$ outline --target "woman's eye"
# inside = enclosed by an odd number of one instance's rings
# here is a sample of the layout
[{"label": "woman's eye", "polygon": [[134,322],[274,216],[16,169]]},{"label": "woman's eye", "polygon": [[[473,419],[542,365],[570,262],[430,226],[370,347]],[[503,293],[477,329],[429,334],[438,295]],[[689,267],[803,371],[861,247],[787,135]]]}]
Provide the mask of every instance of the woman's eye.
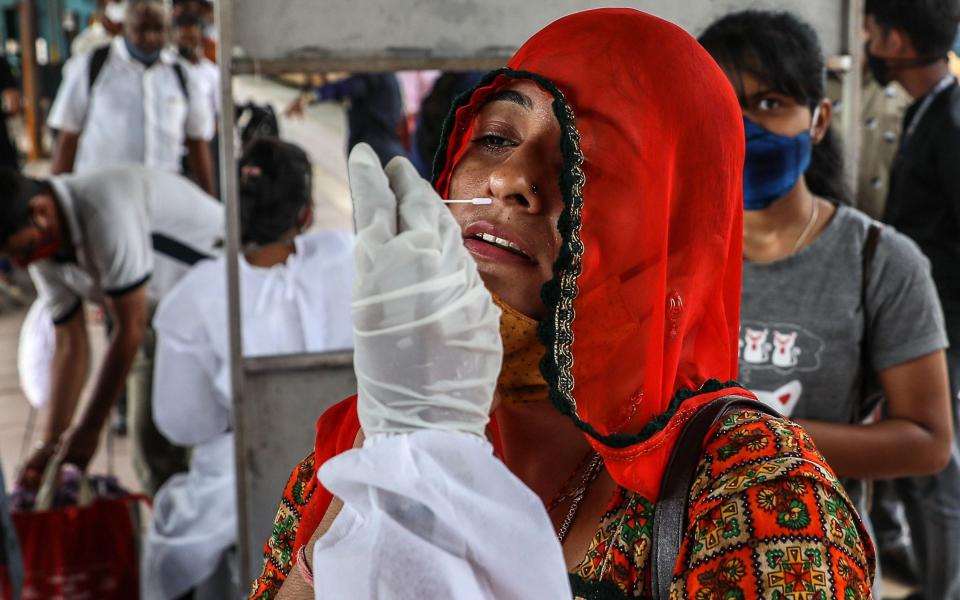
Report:
[{"label": "woman's eye", "polygon": [[494,134],[488,134],[479,137],[474,140],[474,143],[479,144],[487,148],[497,150],[503,150],[517,145],[517,143],[507,138]]},{"label": "woman's eye", "polygon": [[764,98],[759,101],[758,106],[759,110],[773,110],[778,108],[782,106],[782,103],[778,100],[774,98]]}]

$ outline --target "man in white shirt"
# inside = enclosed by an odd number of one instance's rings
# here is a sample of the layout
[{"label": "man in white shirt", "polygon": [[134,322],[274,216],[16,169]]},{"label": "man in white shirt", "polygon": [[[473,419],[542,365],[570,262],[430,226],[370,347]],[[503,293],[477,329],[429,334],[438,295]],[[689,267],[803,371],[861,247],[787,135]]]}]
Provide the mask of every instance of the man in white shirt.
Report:
[{"label": "man in white shirt", "polygon": [[70,46],[71,56],[76,56],[90,52],[99,47],[109,44],[115,36],[121,34],[128,6],[126,0],[107,0],[104,6],[102,14],[79,33]]},{"label": "man in white shirt", "polygon": [[[129,387],[135,467],[145,491],[152,494],[170,475],[186,468],[186,456],[160,437],[151,420],[152,331],[147,327],[153,307],[195,263],[217,253],[222,242],[223,216],[222,206],[185,178],[169,172],[137,166],[108,168],[84,175],[55,176],[46,181],[33,180],[8,169],[0,169],[0,189],[5,190],[0,205],[0,253],[27,267],[56,328],[50,387],[50,411],[42,439],[29,458],[19,481],[28,489],[36,489],[45,466],[62,443],[65,461],[85,469],[95,452],[102,428],[132,369],[138,374]],[[102,304],[110,314],[114,325],[107,351],[91,389],[90,398],[77,424],[70,428],[86,380],[89,352],[83,305],[84,300]]]},{"label": "man in white shirt", "polygon": [[220,77],[218,65],[203,55],[203,22],[197,13],[183,12],[175,18],[174,23],[175,33],[174,37],[180,57],[187,63],[188,69],[193,76],[197,86],[208,103],[211,111],[215,116],[219,113],[220,99]]},{"label": "man in white shirt", "polygon": [[[217,64],[204,56],[203,24],[198,14],[193,12],[181,12],[174,17],[174,40],[177,50],[185,66],[190,73],[199,91],[215,117],[219,114],[220,98],[220,73]],[[218,137],[215,133],[210,143],[210,151],[213,158],[214,172],[218,172],[219,164]]]},{"label": "man in white shirt", "polygon": [[213,189],[213,171],[208,142],[213,134],[214,123],[208,102],[190,74],[171,51],[165,50],[167,19],[163,4],[155,0],[135,0],[129,5],[124,24],[124,35],[117,37],[105,48],[71,59],[64,69],[64,80],[49,114],[48,125],[59,132],[52,165],[53,173],[83,172],[120,164],[139,164],[180,173],[182,150],[186,145],[188,163],[191,173],[200,186],[210,193]]}]

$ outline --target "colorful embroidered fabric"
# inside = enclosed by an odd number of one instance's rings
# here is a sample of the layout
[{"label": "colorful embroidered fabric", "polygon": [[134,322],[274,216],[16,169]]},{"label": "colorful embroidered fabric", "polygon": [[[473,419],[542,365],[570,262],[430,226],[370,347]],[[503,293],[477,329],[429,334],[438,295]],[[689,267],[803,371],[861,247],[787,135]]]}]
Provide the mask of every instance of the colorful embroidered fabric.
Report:
[{"label": "colorful embroidered fabric", "polygon": [[[743,410],[729,414],[711,434],[692,489],[687,531],[671,590],[671,599],[712,600],[759,598],[778,600],[857,600],[870,598],[874,569],[873,549],[848,497],[804,430],[784,419],[772,419],[755,411]],[[642,496],[619,487],[582,563],[571,575],[575,596],[587,600],[642,598],[650,596],[650,560],[654,504]]]},{"label": "colorful embroidered fabric", "polygon": [[285,487],[279,509],[275,518],[272,533],[264,547],[264,561],[262,573],[253,583],[250,595],[251,600],[271,600],[276,598],[283,583],[293,566],[295,550],[295,538],[300,528],[303,512],[319,485],[316,475],[315,455],[312,451],[293,471]]},{"label": "colorful embroidered fabric", "polygon": [[[864,600],[870,598],[874,569],[873,550],[848,497],[804,430],[784,419],[772,419],[755,411],[743,410],[728,415],[711,434],[691,492],[689,525],[673,585],[671,600],[718,600],[756,598],[783,600]],[[641,495],[619,487],[582,562],[571,575],[575,597],[587,600],[616,600],[649,597],[649,564],[654,504]],[[313,454],[296,467],[286,487],[271,539],[266,543],[264,569],[251,594],[252,600],[274,599],[291,568],[302,510],[317,487]]]}]

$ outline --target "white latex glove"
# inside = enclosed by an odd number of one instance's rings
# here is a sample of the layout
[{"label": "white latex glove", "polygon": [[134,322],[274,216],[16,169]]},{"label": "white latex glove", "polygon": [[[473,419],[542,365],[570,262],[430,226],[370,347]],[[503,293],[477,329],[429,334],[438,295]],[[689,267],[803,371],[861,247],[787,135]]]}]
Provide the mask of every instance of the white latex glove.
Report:
[{"label": "white latex glove", "polygon": [[359,418],[365,435],[411,432],[424,429],[469,432],[483,437],[502,360],[502,344],[499,332],[500,313],[480,279],[475,263],[463,245],[461,230],[430,184],[421,178],[408,160],[395,157],[384,169],[370,146],[358,143],[349,156],[349,172],[356,230],[355,265],[352,312],[353,317]]}]

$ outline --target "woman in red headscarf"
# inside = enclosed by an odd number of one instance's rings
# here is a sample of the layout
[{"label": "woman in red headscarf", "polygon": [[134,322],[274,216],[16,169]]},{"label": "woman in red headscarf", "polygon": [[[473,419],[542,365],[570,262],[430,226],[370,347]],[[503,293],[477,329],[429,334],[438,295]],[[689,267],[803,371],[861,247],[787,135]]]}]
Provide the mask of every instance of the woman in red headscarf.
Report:
[{"label": "woman in red headscarf", "polygon": [[[738,102],[723,73],[691,36],[665,21],[630,9],[602,9],[575,14],[553,23],[528,40],[504,69],[492,72],[454,107],[435,166],[434,187],[443,198],[492,197],[491,206],[458,205],[452,211],[484,282],[501,306],[504,359],[488,435],[504,464],[542,499],[561,541],[575,596],[586,598],[649,597],[654,517],[670,455],[691,418],[723,396],[751,396],[731,380],[737,371],[740,291],[744,133]],[[686,507],[682,549],[673,571],[671,598],[770,598],[801,593],[812,598],[870,598],[873,552],[847,496],[807,435],[798,426],[751,409],[734,409],[718,420],[705,437]],[[299,582],[298,550],[317,541],[343,506],[315,480],[316,470],[330,458],[358,445],[362,439],[354,398],[327,411],[319,421],[316,449],[292,474],[252,598],[272,598],[291,571]]]}]

